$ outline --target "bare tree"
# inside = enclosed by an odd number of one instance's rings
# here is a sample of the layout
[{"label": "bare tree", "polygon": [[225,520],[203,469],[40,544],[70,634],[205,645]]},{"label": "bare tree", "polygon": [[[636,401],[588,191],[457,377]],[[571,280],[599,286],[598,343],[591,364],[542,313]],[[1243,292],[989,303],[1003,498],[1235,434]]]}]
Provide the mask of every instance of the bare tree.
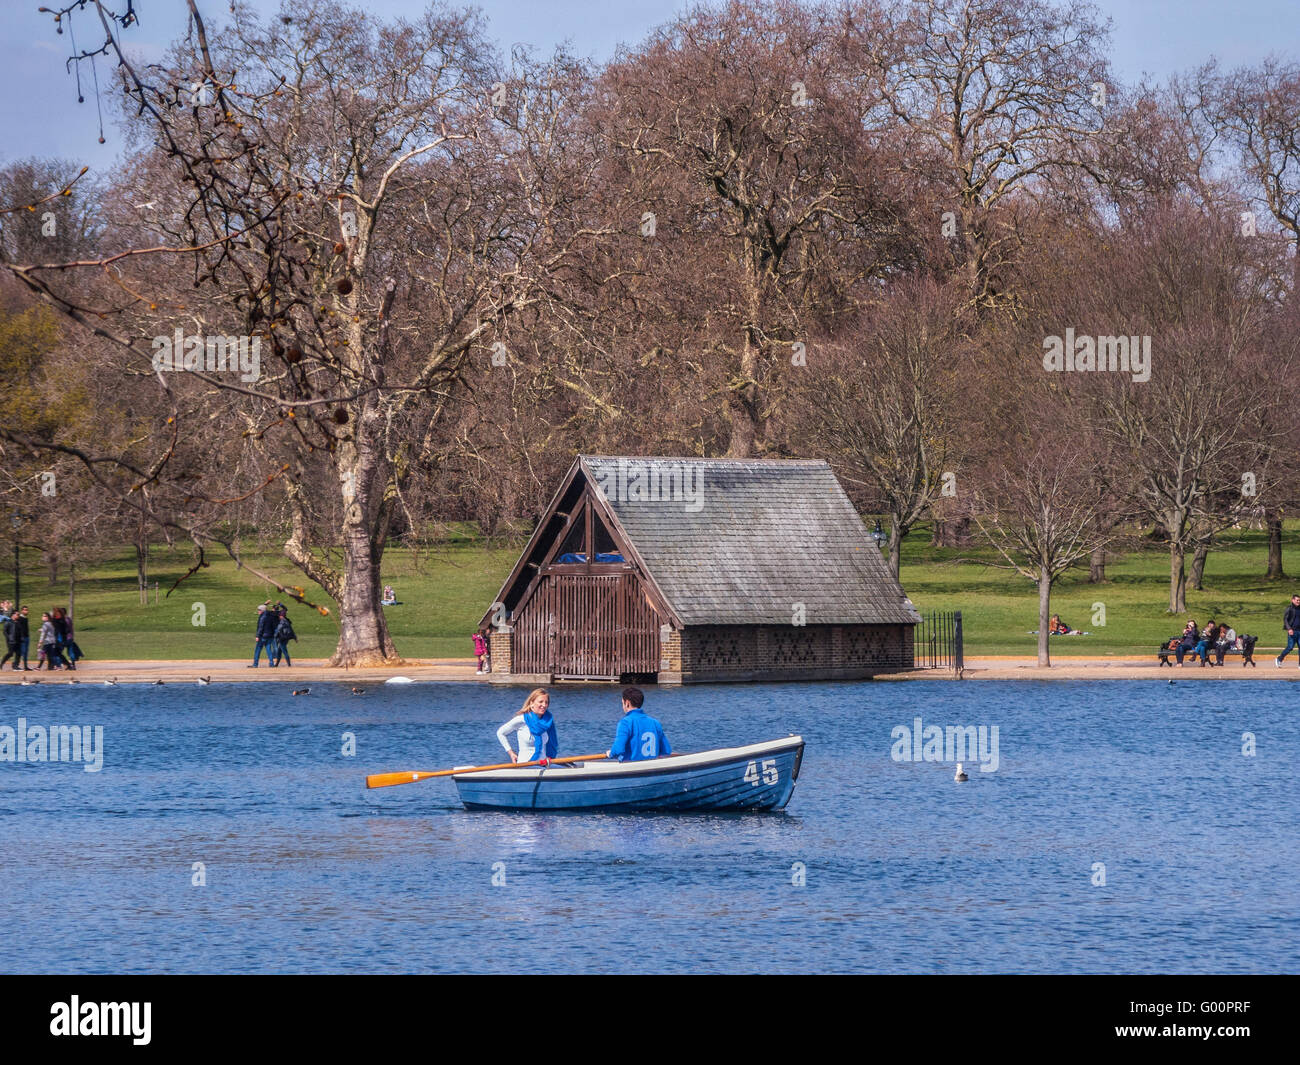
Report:
[{"label": "bare tree", "polygon": [[879,303],[864,315],[860,326],[847,328],[848,337],[815,344],[798,390],[797,415],[805,439],[815,441],[815,451],[833,458],[841,477],[865,490],[868,499],[879,503],[890,516],[888,548],[890,571],[899,576],[901,542],[929,510],[948,484],[954,484],[962,463],[960,389],[966,367],[961,356],[960,295],[927,278],[901,281],[882,294]]},{"label": "bare tree", "polygon": [[1063,449],[1057,439],[1040,437],[1023,441],[1024,452],[1004,454],[1006,459],[980,477],[975,521],[983,537],[996,550],[1006,567],[1036,584],[1038,592],[1037,665],[1050,667],[1049,626],[1052,588],[1060,576],[1104,545],[1109,535],[1106,513],[1111,503],[1099,483],[1086,450]]},{"label": "bare tree", "polygon": [[[200,359],[181,374],[157,373],[171,410],[150,462],[120,466],[131,488],[170,493],[169,507],[147,506],[150,518],[239,557],[238,543],[222,531],[240,504],[278,489],[288,510],[284,555],[339,604],[340,639],[332,664],[359,666],[396,658],[381,609],[379,565],[406,484],[428,459],[438,424],[459,393],[472,356],[484,357],[510,315],[549,297],[547,282],[559,263],[592,235],[564,215],[573,190],[562,146],[537,135],[562,108],[576,73],[562,68],[512,75],[498,66],[474,16],[435,9],[413,21],[382,25],[330,3],[294,4],[265,25],[242,12],[231,27],[213,39],[192,0],[190,30],[166,64],[138,70],[118,47],[106,9],[97,4],[132,107],[127,121],[142,158],[126,185],[149,209],[119,230],[128,248],[79,266],[110,270],[120,299],[92,311],[57,281],[68,263],[9,266],[34,293],[117,348],[123,375],[159,368],[157,346],[177,331],[202,337],[245,335],[263,346],[268,362],[249,375],[222,374]],[[151,343],[100,323],[115,316],[154,339]],[[163,254],[187,264],[188,280],[155,265]],[[248,480],[233,486],[227,468],[233,455]]]},{"label": "bare tree", "polygon": [[1101,127],[1102,94],[1113,89],[1105,57],[1109,28],[1095,20],[1095,9],[1078,2],[1055,4],[1042,0],[913,0],[897,7],[880,33],[863,35],[864,64],[875,73],[885,105],[866,116],[867,123],[901,122],[914,134],[919,148],[912,157],[917,176],[941,173],[957,219],[960,260],[973,302],[993,305],[1005,299],[1006,267],[1019,253],[1015,211],[1003,211],[1019,197],[1042,191],[1061,171],[1080,166],[1091,157],[1091,142]]},{"label": "bare tree", "polygon": [[894,146],[884,137],[869,139],[863,134],[861,93],[848,75],[843,33],[829,8],[732,3],[717,11],[701,8],[659,30],[644,46],[619,56],[603,76],[612,107],[608,123],[615,148],[633,161],[649,210],[676,201],[686,203],[686,221],[711,233],[714,261],[678,257],[673,285],[713,271],[719,299],[694,313],[712,326],[703,340],[718,355],[715,386],[723,389],[730,422],[727,454],[743,458],[770,447],[765,429],[781,398],[783,368],[790,364],[792,346],[853,304],[842,296],[866,279],[883,275],[914,254]]},{"label": "bare tree", "polygon": [[1150,379],[1144,382],[1122,373],[1087,373],[1074,382],[1079,400],[1089,408],[1102,445],[1100,459],[1137,514],[1159,528],[1170,552],[1169,612],[1185,611],[1186,554],[1208,550],[1213,534],[1234,524],[1272,485],[1274,470],[1269,460],[1276,442],[1268,413],[1277,399],[1278,369],[1262,349],[1271,279],[1232,226],[1188,209],[1172,208],[1152,213],[1111,241],[1111,250],[1078,265],[1079,296],[1073,314],[1056,320],[1086,335],[1129,334],[1129,343],[1150,337]]}]

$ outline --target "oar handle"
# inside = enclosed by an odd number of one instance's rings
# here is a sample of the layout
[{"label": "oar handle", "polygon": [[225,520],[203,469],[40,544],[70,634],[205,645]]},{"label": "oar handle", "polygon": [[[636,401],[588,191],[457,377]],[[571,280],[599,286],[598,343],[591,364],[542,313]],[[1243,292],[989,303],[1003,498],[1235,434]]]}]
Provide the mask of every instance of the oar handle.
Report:
[{"label": "oar handle", "polygon": [[[410,771],[369,775],[366,779],[367,788],[372,789],[410,783],[431,778],[542,765],[542,760],[519,763],[515,762],[472,767],[467,767],[430,772],[420,771]],[[575,756],[548,760],[548,765],[566,764],[575,762],[601,760],[609,757],[606,753]]]}]

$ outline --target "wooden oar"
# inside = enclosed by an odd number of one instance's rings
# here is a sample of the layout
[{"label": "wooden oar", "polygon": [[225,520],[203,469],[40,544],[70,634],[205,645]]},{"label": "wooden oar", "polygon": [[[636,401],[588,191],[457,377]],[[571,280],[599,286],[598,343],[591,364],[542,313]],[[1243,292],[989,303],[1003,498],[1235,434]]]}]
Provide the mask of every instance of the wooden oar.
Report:
[{"label": "wooden oar", "polygon": [[[411,771],[369,775],[366,779],[366,787],[372,789],[410,783],[430,778],[541,765],[541,760],[519,763],[515,762],[481,766],[467,767],[431,772]],[[549,765],[565,764],[583,761],[603,760],[609,757],[606,753],[576,756],[549,760]]]}]

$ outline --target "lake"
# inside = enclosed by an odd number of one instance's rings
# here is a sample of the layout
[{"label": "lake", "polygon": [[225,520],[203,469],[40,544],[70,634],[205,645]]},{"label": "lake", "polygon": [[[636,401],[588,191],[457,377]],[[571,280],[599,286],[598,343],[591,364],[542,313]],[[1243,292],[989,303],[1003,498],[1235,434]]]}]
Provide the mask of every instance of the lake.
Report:
[{"label": "lake", "polygon": [[[1161,682],[932,681],[647,688],[647,702],[678,753],[802,733],[808,744],[795,794],[784,813],[721,815],[535,815],[462,809],[448,779],[367,792],[366,773],[500,761],[494,733],[527,692],[475,684],[374,685],[313,684],[302,698],[280,683],[100,687],[87,682],[0,688],[0,726],[102,726],[102,770],[74,763],[0,761],[0,972],[1294,972],[1300,969],[1295,862],[1300,854],[1297,695],[1287,683],[1172,684]],[[606,749],[620,714],[615,688],[552,689],[562,756]],[[951,762],[896,760],[917,717],[926,725],[997,728],[997,770],[966,757],[967,782],[956,783]],[[341,753],[350,732],[356,755]]]}]

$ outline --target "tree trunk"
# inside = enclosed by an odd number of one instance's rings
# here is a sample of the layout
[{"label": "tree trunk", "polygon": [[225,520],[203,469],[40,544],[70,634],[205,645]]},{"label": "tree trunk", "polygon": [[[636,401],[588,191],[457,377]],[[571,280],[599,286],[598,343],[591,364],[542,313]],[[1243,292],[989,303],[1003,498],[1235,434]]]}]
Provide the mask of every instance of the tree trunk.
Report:
[{"label": "tree trunk", "polygon": [[947,546],[946,522],[937,518],[932,521],[932,527],[931,547],[943,547]]},{"label": "tree trunk", "polygon": [[76,585],[75,568],[75,561],[70,557],[68,572],[68,599],[67,606],[68,616],[75,619],[75,589]]},{"label": "tree trunk", "polygon": [[728,458],[750,458],[754,455],[756,437],[755,426],[748,397],[753,392],[753,385],[731,392],[729,399],[730,432],[728,450],[726,454]]},{"label": "tree trunk", "polygon": [[1098,547],[1091,553],[1089,583],[1104,583],[1106,579],[1105,574],[1106,552],[1105,547]]},{"label": "tree trunk", "polygon": [[147,541],[141,536],[136,540],[137,578],[141,605],[147,605],[148,596],[147,575]]},{"label": "tree trunk", "polygon": [[744,336],[737,384],[730,389],[728,396],[730,423],[730,435],[727,458],[752,458],[762,429],[758,380],[760,349],[760,341],[755,332],[761,305],[761,294],[758,280],[751,275],[747,280],[748,291],[746,304],[749,320],[744,326]]},{"label": "tree trunk", "polygon": [[347,668],[401,664],[387,627],[381,606],[380,560],[372,550],[368,529],[350,527],[346,522],[343,534],[344,565],[343,570],[343,595],[339,604],[340,618],[340,636],[335,652],[328,664]]},{"label": "tree trunk", "polygon": [[376,437],[377,411],[372,407],[363,409],[356,421],[355,436],[340,445],[338,462],[343,508],[341,544],[343,555],[342,582],[339,595],[340,637],[329,665],[344,668],[400,664],[380,603],[382,590],[380,568],[383,551],[383,533],[379,527],[383,490],[391,471]]},{"label": "tree trunk", "polygon": [[1174,542],[1170,542],[1170,584],[1168,612],[1177,614],[1186,612],[1186,585],[1185,556],[1182,546]]},{"label": "tree trunk", "polygon": [[1206,560],[1210,546],[1210,541],[1206,540],[1197,544],[1194,553],[1190,576],[1190,588],[1198,591],[1203,590],[1203,579]]},{"label": "tree trunk", "polygon": [[897,516],[892,516],[891,521],[891,526],[888,543],[888,563],[890,572],[897,580],[900,574],[901,554],[901,543],[902,535]]},{"label": "tree trunk", "polygon": [[1268,532],[1268,560],[1266,578],[1271,579],[1281,579],[1285,578],[1282,559],[1282,519],[1280,513],[1276,511],[1269,511],[1266,515],[1266,525]]},{"label": "tree trunk", "polygon": [[1049,637],[1050,601],[1052,582],[1052,578],[1048,576],[1040,576],[1038,583],[1039,599],[1038,658],[1037,664],[1040,667],[1050,667]]}]

